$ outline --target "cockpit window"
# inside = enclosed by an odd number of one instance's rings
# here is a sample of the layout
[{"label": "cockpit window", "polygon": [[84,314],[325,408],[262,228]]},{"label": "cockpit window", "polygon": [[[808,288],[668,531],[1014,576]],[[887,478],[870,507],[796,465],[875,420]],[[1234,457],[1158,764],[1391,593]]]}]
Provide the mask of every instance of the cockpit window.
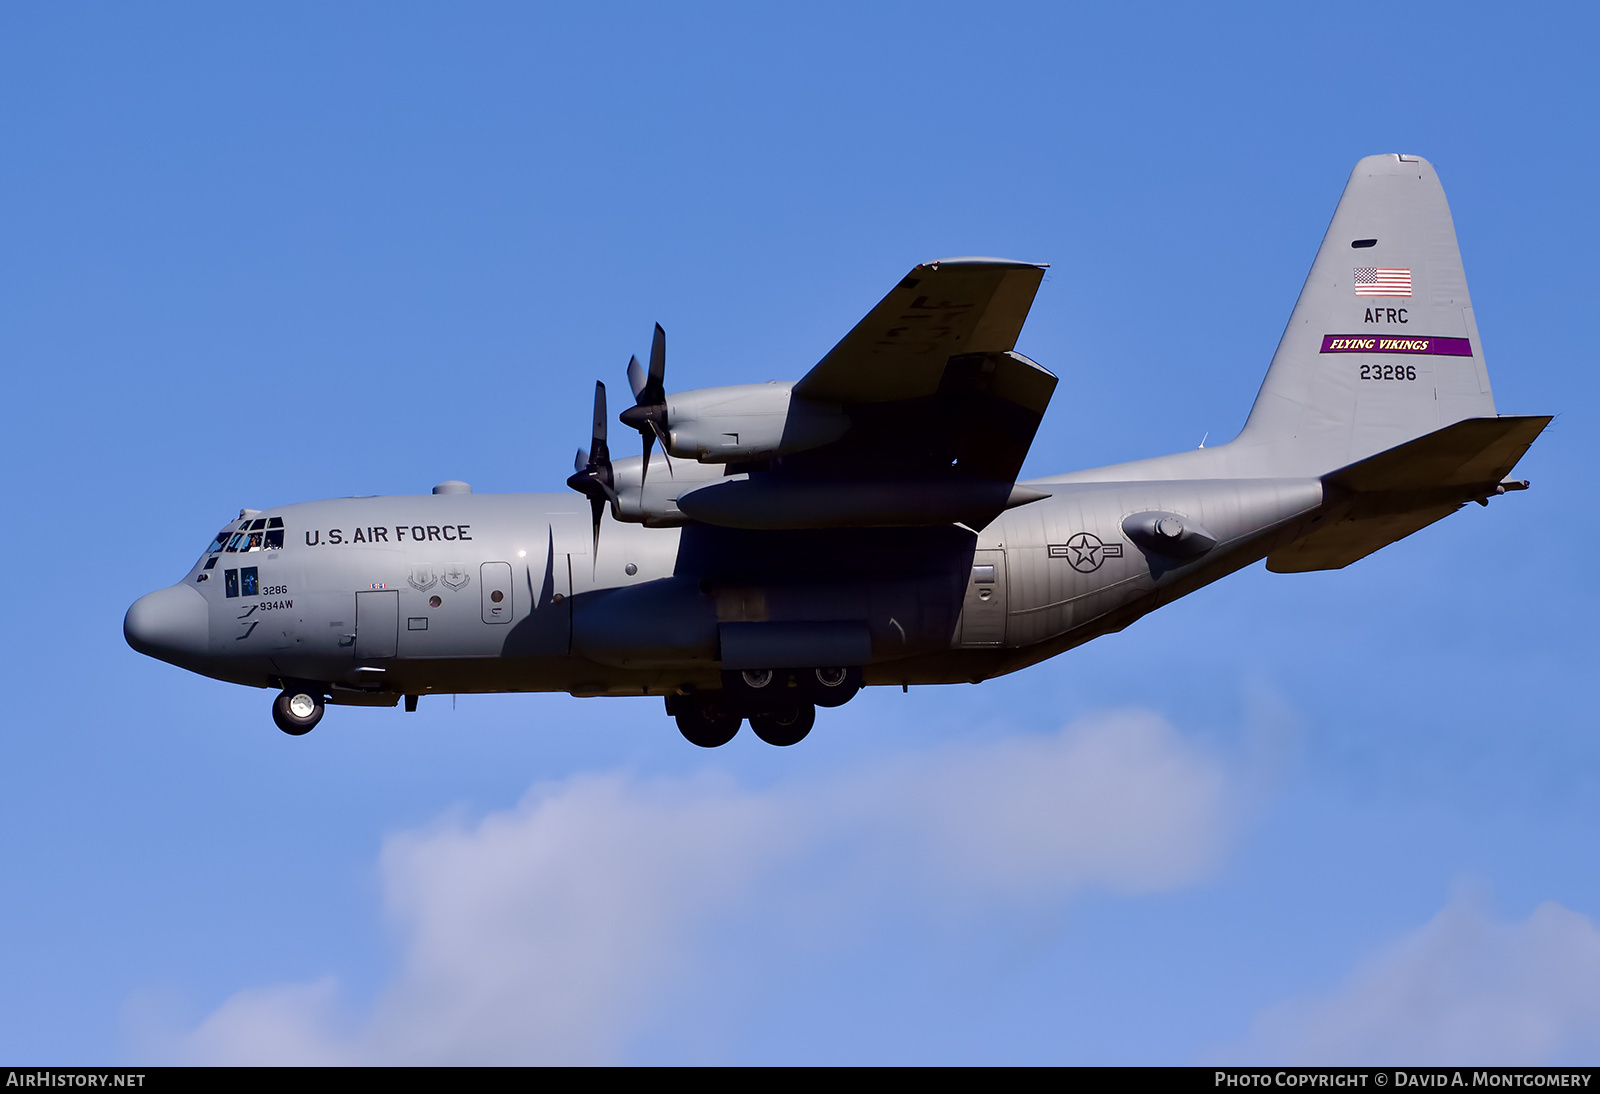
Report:
[{"label": "cockpit window", "polygon": [[207,554],[225,551],[231,553],[248,553],[266,550],[283,549],[285,536],[282,518],[275,517],[241,521],[237,531],[226,529],[218,535],[209,548]]}]

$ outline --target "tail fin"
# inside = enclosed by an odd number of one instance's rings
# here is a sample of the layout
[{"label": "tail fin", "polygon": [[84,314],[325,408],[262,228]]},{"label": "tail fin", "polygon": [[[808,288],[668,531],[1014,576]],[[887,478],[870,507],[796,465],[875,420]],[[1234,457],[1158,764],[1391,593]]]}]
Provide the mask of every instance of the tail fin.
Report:
[{"label": "tail fin", "polygon": [[1270,461],[1275,473],[1321,475],[1467,418],[1490,417],[1496,414],[1450,211],[1432,165],[1417,157],[1389,154],[1361,159],[1351,175],[1245,427],[1234,444]]}]

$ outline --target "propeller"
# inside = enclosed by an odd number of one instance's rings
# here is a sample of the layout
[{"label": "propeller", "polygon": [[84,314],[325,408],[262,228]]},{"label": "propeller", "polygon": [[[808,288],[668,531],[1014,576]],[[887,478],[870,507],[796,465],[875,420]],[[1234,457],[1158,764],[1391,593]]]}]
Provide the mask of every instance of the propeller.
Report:
[{"label": "propeller", "polygon": [[567,479],[567,485],[588,498],[592,514],[595,555],[598,550],[598,539],[603,510],[608,502],[614,505],[618,502],[606,438],[606,399],[604,383],[596,382],[591,448],[587,453],[581,448],[576,452],[575,473]]},{"label": "propeller", "polygon": [[619,417],[620,422],[640,432],[643,442],[643,463],[641,469],[641,490],[645,479],[654,442],[660,440],[670,475],[672,467],[665,430],[667,415],[664,387],[665,347],[665,330],[656,323],[653,337],[648,373],[641,367],[636,357],[630,359],[628,370],[629,383],[635,397],[635,405],[624,410]]}]

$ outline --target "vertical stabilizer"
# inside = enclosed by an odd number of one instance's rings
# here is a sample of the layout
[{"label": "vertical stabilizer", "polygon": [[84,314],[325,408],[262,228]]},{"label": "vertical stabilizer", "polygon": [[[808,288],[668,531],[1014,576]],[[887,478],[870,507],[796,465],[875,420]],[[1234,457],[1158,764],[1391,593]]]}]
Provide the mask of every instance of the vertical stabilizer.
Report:
[{"label": "vertical stabilizer", "polygon": [[1448,203],[1432,165],[1418,157],[1391,154],[1362,158],[1351,175],[1245,427],[1233,446],[1250,452],[1251,461],[1278,474],[1324,474],[1466,418],[1494,416],[1495,410]]}]

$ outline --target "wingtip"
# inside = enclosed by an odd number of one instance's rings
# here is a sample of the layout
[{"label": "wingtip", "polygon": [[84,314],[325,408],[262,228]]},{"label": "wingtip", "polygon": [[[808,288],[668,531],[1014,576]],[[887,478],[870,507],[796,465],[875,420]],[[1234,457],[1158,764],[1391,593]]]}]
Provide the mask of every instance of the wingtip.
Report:
[{"label": "wingtip", "polygon": [[972,256],[959,256],[932,260],[921,265],[934,270],[948,266],[995,266],[1021,269],[1025,268],[1044,269],[1050,267],[1048,263],[1029,262],[996,257]]}]

